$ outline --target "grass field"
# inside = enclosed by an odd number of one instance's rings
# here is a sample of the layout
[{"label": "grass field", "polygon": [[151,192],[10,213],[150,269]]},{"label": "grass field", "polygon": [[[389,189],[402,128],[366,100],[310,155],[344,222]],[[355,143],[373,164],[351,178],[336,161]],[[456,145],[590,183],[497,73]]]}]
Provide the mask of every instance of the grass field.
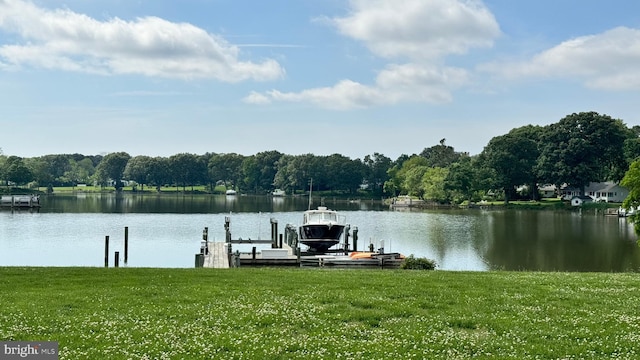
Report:
[{"label": "grass field", "polygon": [[202,269],[0,268],[0,340],[59,341],[61,359],[468,359],[637,359],[640,355],[640,279],[639,274],[414,271],[398,270],[238,269],[224,270]]}]

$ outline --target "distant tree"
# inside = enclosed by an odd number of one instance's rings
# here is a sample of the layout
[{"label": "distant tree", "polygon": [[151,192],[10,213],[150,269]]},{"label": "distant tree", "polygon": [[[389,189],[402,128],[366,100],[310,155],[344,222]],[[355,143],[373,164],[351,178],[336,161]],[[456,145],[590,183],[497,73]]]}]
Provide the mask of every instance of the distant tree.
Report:
[{"label": "distant tree", "polygon": [[240,189],[251,189],[254,193],[258,193],[260,178],[260,169],[255,157],[256,156],[248,156],[243,159],[242,166],[243,179],[242,184],[237,185],[242,185]]},{"label": "distant tree", "polygon": [[572,114],[545,128],[542,139],[541,154],[538,162],[539,176],[545,182],[560,185],[566,183],[577,188],[581,188],[584,194],[584,187],[593,181],[603,181],[608,180],[619,181],[627,167],[624,149],[625,141],[632,136],[629,129],[619,120],[593,112]]},{"label": "distant tree", "polygon": [[5,168],[6,161],[7,157],[4,155],[0,154],[0,180],[6,181]]},{"label": "distant tree", "polygon": [[164,157],[154,157],[149,160],[148,170],[149,172],[147,177],[150,185],[155,185],[158,192],[160,192],[162,186],[166,184],[170,184],[172,180],[168,158]]},{"label": "distant tree", "polygon": [[415,196],[422,197],[423,191],[421,184],[422,178],[427,169],[429,168],[427,159],[418,155],[414,155],[404,161],[399,169],[394,175],[394,183],[399,184],[400,193]]},{"label": "distant tree", "polygon": [[[640,204],[640,160],[632,162],[620,183],[623,186],[629,189],[629,194],[623,202],[622,206],[627,209],[635,208],[636,210]],[[631,216],[631,220],[633,221],[636,234],[640,235],[640,217],[636,211]]]},{"label": "distant tree", "polygon": [[332,175],[328,177],[326,185],[329,190],[338,191],[345,191],[349,193],[355,193],[359,187],[363,180],[364,166],[359,159],[354,160],[339,154],[333,154],[326,158],[326,172]]},{"label": "distant tree", "polygon": [[33,157],[24,159],[24,163],[30,170],[32,174],[34,181],[41,186],[54,185],[55,179],[50,171],[50,165],[44,157]]},{"label": "distant tree", "polygon": [[73,185],[70,180],[65,177],[65,173],[71,170],[71,166],[70,161],[71,156],[63,154],[55,154],[51,155],[46,155],[42,157],[44,162],[46,165],[45,171],[47,172],[51,180],[51,183],[55,186],[64,186]]},{"label": "distant tree", "polygon": [[169,168],[176,185],[182,185],[184,191],[186,191],[186,186],[188,185],[192,186],[192,191],[194,185],[202,184],[205,181],[207,172],[207,165],[203,159],[197,155],[188,153],[181,153],[170,156],[168,160]]},{"label": "distant tree", "polygon": [[439,145],[436,145],[429,148],[425,148],[419,155],[427,159],[427,166],[432,167],[436,167],[445,168],[449,166],[460,159],[460,157],[465,154],[461,153],[455,152],[454,148],[445,144],[446,139],[441,139]]},{"label": "distant tree", "polygon": [[150,176],[152,163],[152,157],[142,155],[133,157],[128,161],[123,174],[124,178],[128,180],[132,180],[141,185],[141,190],[144,191],[145,184],[149,184],[150,180]]},{"label": "distant tree", "polygon": [[277,172],[277,164],[283,154],[277,151],[266,151],[264,152],[260,152],[255,155],[257,165],[259,170],[259,174],[258,187],[261,191],[268,191],[274,188],[274,179]]},{"label": "distant tree", "polygon": [[508,135],[524,138],[526,138],[535,142],[538,143],[542,141],[544,135],[545,129],[544,127],[535,125],[527,125],[521,127],[515,128],[509,131]]},{"label": "distant tree", "polygon": [[390,178],[388,171],[392,165],[391,159],[379,153],[375,153],[372,155],[366,155],[363,161],[365,167],[366,165],[364,178],[370,189],[374,194],[382,195],[385,182]]},{"label": "distant tree", "polygon": [[208,167],[209,178],[215,182],[222,181],[226,187],[229,183],[235,185],[239,184],[242,178],[242,163],[245,157],[235,153],[228,153],[226,154],[214,154],[209,158]]},{"label": "distant tree", "polygon": [[384,191],[392,196],[396,196],[400,194],[416,194],[420,193],[419,184],[419,180],[424,172],[417,174],[415,170],[411,175],[412,178],[407,181],[407,174],[412,168],[420,166],[424,167],[428,167],[428,161],[423,157],[414,154],[410,157],[407,155],[402,155],[393,163],[392,167],[388,170],[389,180],[384,183]]},{"label": "distant tree", "polygon": [[26,165],[21,157],[13,156],[9,156],[6,160],[4,166],[4,176],[6,181],[12,182],[18,185],[23,185],[29,182],[33,179],[32,173]]},{"label": "distant tree", "polygon": [[623,149],[624,157],[627,163],[630,164],[637,160],[640,156],[640,126],[636,125],[629,129],[629,137],[625,141],[623,145]]},{"label": "distant tree", "polygon": [[449,172],[449,168],[434,167],[430,167],[425,172],[422,179],[423,199],[441,203],[448,203],[450,198],[447,190],[445,186],[445,181]]},{"label": "distant tree", "polygon": [[530,184],[535,177],[535,167],[538,156],[538,150],[536,142],[528,138],[506,134],[492,138],[487,146],[483,149],[483,158],[486,162],[486,166],[494,170],[496,185],[505,191],[505,203],[508,203],[510,199],[514,196],[516,186]]},{"label": "distant tree", "polygon": [[274,180],[274,186],[278,188],[286,190],[288,192],[294,192],[297,190],[305,190],[309,186],[309,182],[313,175],[313,168],[316,162],[316,156],[312,154],[305,154],[296,156],[288,155],[284,155],[277,161],[277,171]]},{"label": "distant tree", "polygon": [[403,169],[402,178],[403,178],[402,185],[403,192],[407,194],[407,195],[416,196],[423,199],[424,194],[423,179],[425,175],[430,167],[423,165],[416,165],[415,166],[407,167]]},{"label": "distant tree", "polygon": [[243,160],[242,167],[244,178],[243,184],[245,189],[251,189],[256,194],[265,192],[273,188],[275,176],[278,170],[277,165],[278,161],[282,156],[283,154],[276,151],[269,151],[265,152],[260,152],[253,156],[247,157]]},{"label": "distant tree", "polygon": [[104,157],[97,167],[95,175],[98,181],[101,185],[105,185],[111,179],[114,183],[114,187],[118,190],[122,189],[123,185],[122,180],[124,171],[129,160],[131,158],[129,154],[125,152],[116,152],[108,154]]},{"label": "distant tree", "polygon": [[481,185],[481,180],[479,176],[480,170],[480,165],[477,157],[472,160],[472,158],[468,156],[463,156],[460,160],[450,165],[447,175],[444,182],[444,189],[449,192],[453,202],[460,203],[466,200],[470,202],[473,200],[475,194],[486,188]]},{"label": "distant tree", "polygon": [[87,183],[93,174],[95,170],[91,159],[87,158],[82,158],[81,160],[77,160],[73,158],[69,158],[69,170],[65,172],[62,179],[65,183],[70,183],[74,186],[80,183]]}]

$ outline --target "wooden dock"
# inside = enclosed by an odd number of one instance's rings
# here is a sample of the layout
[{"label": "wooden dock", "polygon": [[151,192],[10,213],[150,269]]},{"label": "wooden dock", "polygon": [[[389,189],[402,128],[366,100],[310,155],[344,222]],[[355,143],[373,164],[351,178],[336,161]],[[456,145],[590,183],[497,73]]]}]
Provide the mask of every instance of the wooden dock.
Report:
[{"label": "wooden dock", "polygon": [[[343,244],[344,248],[335,250],[326,254],[303,253],[300,248],[295,227],[287,225],[284,234],[278,234],[277,221],[271,218],[271,228],[272,232],[270,240],[232,239],[230,229],[230,218],[225,218],[226,237],[225,242],[208,242],[208,228],[204,228],[200,251],[196,256],[195,267],[216,268],[226,268],[250,266],[263,266],[278,267],[283,266],[332,268],[399,268],[403,260],[400,254],[395,253],[385,254],[382,248],[373,253],[372,244],[369,252],[356,252],[357,234],[357,228],[354,229],[353,244],[355,248],[351,251],[365,256],[353,257],[349,255],[348,244]],[[234,244],[255,245],[262,245],[263,249],[253,246],[251,252],[241,252],[233,249]]]},{"label": "wooden dock", "polygon": [[40,197],[37,195],[2,195],[0,199],[0,206],[4,208],[35,208],[40,207]]},{"label": "wooden dock", "polygon": [[381,268],[379,269],[399,268],[403,260],[395,254],[376,254],[371,258],[359,259],[355,259],[347,255],[311,255],[297,256],[298,250],[284,244],[283,248],[255,250],[251,252],[237,252],[230,254],[228,252],[227,244],[223,242],[207,242],[203,252],[205,256],[201,267],[210,268],[253,267],[265,266],[270,267],[292,266],[297,267],[342,268]]}]

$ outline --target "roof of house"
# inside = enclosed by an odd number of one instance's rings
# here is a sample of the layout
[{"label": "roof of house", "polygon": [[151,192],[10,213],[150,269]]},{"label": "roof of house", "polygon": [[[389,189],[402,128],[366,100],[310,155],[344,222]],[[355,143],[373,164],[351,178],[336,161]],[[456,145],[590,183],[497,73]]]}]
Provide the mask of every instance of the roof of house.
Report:
[{"label": "roof of house", "polygon": [[579,195],[581,196],[573,196],[571,199],[571,200],[578,199],[585,201],[593,201],[593,199],[589,196],[583,195]]},{"label": "roof of house", "polygon": [[[624,188],[624,187],[615,182],[590,182],[589,185],[585,186],[585,192],[608,192],[611,190],[618,188]],[[564,185],[563,190],[579,190],[579,188]]]}]

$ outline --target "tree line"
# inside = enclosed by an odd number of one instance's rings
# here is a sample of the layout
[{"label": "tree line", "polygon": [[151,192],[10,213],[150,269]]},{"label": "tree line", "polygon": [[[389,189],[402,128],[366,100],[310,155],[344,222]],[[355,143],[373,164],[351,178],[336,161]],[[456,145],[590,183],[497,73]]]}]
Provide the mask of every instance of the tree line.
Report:
[{"label": "tree line", "polygon": [[640,127],[628,128],[622,120],[592,112],[569,114],[556,123],[545,126],[529,125],[513,129],[506,134],[492,138],[480,154],[472,156],[447,145],[445,139],[418,154],[402,155],[394,160],[380,153],[369,154],[362,159],[354,159],[338,154],[320,156],[312,154],[290,155],[273,150],[247,156],[235,153],[177,154],[167,157],[131,156],[124,151],[103,155],[62,154],[28,158],[0,154],[0,177],[5,183],[31,187],[50,186],[74,186],[81,184],[111,185],[122,190],[123,180],[132,181],[143,190],[147,187],[176,186],[186,191],[188,187],[206,185],[212,192],[217,184],[246,193],[263,194],[279,188],[291,193],[304,192],[313,178],[313,191],[330,191],[336,194],[353,195],[364,192],[372,196],[396,196],[405,194],[440,203],[459,203],[466,200],[478,201],[490,193],[507,201],[520,197],[538,199],[538,184],[565,185],[583,189],[591,181],[620,181],[633,161],[640,156]]}]

